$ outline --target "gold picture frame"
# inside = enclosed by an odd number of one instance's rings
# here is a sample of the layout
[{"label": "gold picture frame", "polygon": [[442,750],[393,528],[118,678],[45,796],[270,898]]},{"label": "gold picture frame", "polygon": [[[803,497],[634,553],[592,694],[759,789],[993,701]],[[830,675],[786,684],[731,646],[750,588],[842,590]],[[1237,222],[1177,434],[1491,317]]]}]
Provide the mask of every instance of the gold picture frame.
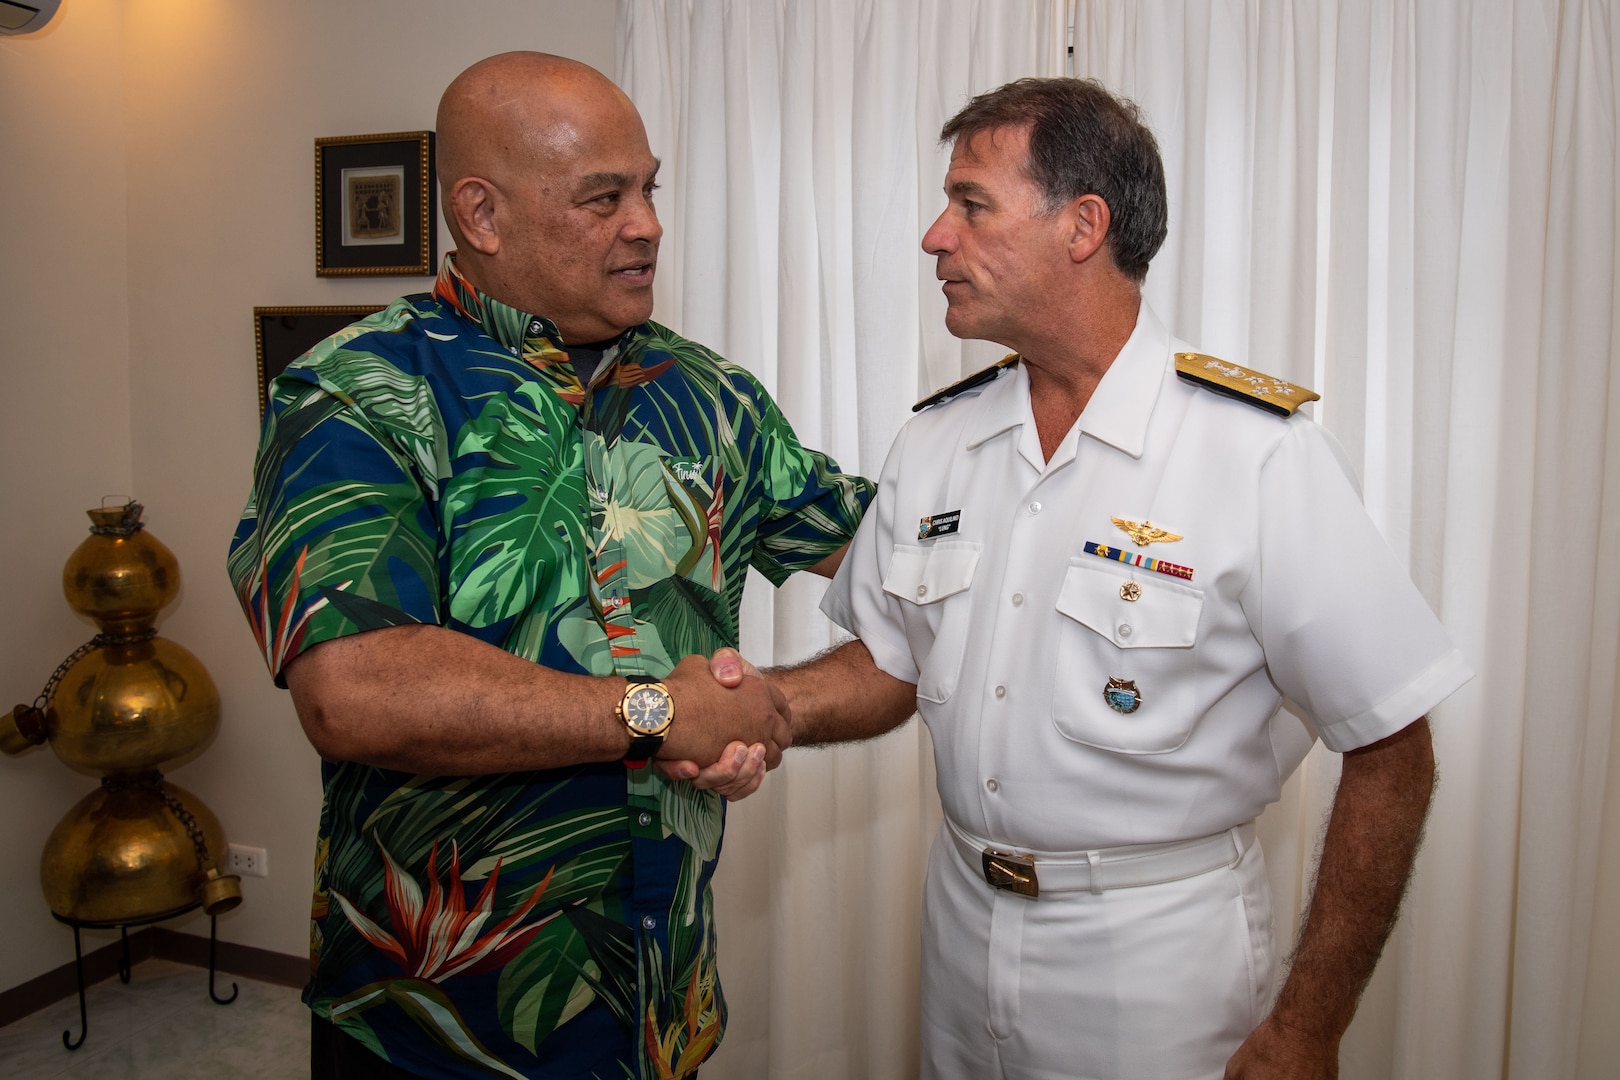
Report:
[{"label": "gold picture frame", "polygon": [[316,276],[396,276],[431,275],[437,272],[436,186],[434,175],[434,132],[422,131],[316,138],[315,143]]}]

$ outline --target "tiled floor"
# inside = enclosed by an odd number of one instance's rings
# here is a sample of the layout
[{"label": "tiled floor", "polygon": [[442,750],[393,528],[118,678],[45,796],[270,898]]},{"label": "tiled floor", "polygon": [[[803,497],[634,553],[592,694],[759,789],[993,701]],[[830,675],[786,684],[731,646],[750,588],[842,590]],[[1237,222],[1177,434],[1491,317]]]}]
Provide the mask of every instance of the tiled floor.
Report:
[{"label": "tiled floor", "polygon": [[135,966],[128,986],[115,977],[91,986],[87,993],[88,1037],[75,1052],[63,1048],[62,1031],[80,1035],[77,996],[67,998],[0,1029],[0,1076],[10,1080],[216,1080],[289,1080],[308,1077],[309,1014],[300,1002],[298,990],[226,974],[216,974],[215,991],[225,998],[234,982],[240,991],[234,1003],[221,1006],[209,1000],[207,969],[151,958]]}]

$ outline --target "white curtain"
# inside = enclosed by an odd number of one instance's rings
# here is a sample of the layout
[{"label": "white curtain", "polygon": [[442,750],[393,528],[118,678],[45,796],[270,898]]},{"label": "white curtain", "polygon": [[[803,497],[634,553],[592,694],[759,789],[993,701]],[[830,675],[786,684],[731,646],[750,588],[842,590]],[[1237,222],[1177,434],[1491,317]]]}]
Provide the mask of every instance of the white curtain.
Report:
[{"label": "white curtain", "polygon": [[[1433,716],[1442,781],[1412,897],[1344,1047],[1346,1078],[1576,1077],[1599,873],[1620,857],[1600,844],[1620,642],[1620,382],[1617,378],[1616,58],[1620,24],[1605,0],[621,0],[619,74],[665,163],[659,317],[760,373],[806,441],[874,474],[913,397],[999,356],[999,349],[945,335],[938,287],[916,241],[943,204],[938,126],[972,94],[1022,75],[1062,74],[1071,23],[1073,69],[1139,101],[1160,139],[1171,187],[1171,234],[1146,282],[1147,297],[1176,331],[1211,352],[1321,390],[1318,414],[1359,464],[1369,510],[1480,674]],[[915,1074],[916,916],[924,851],[937,817],[926,734],[915,724],[875,744],[792,755],[756,797],[733,808],[718,888],[722,966],[733,1022],[704,1078],[901,1077]],[[1318,749],[1262,822],[1284,942],[1291,938],[1338,760]],[[774,595],[760,581],[746,600],[744,650],[764,662],[789,662],[829,643],[830,627],[813,611],[820,583],[795,582]]]}]

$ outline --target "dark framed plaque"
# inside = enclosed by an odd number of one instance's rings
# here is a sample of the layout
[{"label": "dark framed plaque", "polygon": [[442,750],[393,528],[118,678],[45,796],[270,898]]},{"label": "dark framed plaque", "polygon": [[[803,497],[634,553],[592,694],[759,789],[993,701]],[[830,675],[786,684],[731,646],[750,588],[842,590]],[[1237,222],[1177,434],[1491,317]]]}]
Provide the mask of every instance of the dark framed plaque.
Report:
[{"label": "dark framed plaque", "polygon": [[394,276],[435,274],[437,269],[436,186],[434,179],[434,132],[414,132],[320,138],[315,140],[316,268],[317,276]]},{"label": "dark framed plaque", "polygon": [[271,381],[293,361],[327,337],[363,317],[380,310],[384,305],[267,307],[254,307],[255,346],[258,380],[259,415],[263,416],[268,400],[268,387]]}]

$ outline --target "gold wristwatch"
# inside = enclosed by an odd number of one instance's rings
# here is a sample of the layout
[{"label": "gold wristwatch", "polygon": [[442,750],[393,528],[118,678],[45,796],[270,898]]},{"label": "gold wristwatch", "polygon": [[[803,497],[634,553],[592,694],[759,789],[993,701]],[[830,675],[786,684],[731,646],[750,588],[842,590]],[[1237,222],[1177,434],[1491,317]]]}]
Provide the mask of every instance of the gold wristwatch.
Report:
[{"label": "gold wristwatch", "polygon": [[624,761],[639,766],[655,755],[662,746],[674,716],[674,702],[666,686],[656,677],[648,675],[628,675],[629,684],[616,708],[616,715],[625,725],[630,735],[630,745]]}]

